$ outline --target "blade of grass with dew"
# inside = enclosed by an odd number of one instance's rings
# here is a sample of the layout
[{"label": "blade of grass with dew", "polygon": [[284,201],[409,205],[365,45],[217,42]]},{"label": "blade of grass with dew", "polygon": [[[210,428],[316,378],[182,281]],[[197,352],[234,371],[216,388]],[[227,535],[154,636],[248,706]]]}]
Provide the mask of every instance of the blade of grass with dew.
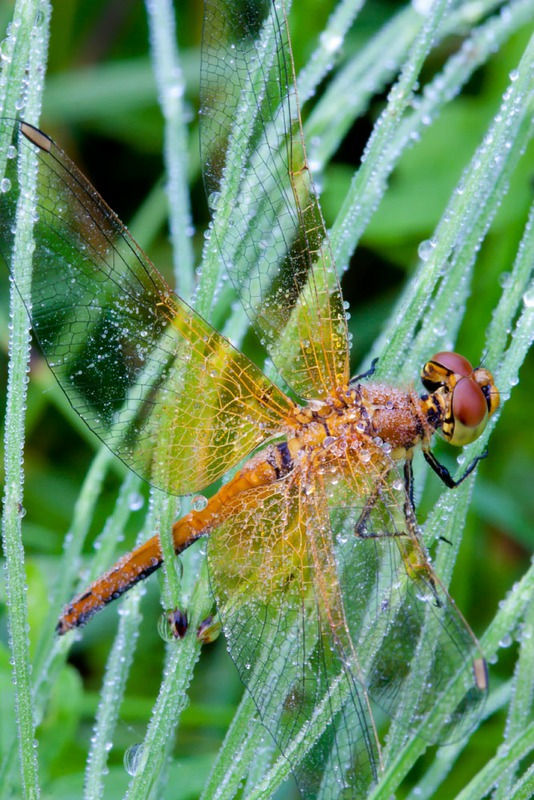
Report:
[{"label": "blade of grass with dew", "polygon": [[212,607],[213,601],[207,577],[206,563],[203,554],[197,551],[195,555],[200,576],[194,583],[187,606],[190,611],[189,622],[189,635],[182,640],[172,642],[168,649],[163,679],[146,736],[140,748],[136,762],[136,767],[126,795],[127,800],[141,800],[150,797],[158,785],[165,762],[170,741],[169,734],[174,731],[180,714],[187,704],[187,692],[193,668],[198,658],[200,647],[200,643],[197,637],[191,634],[208,615]]},{"label": "blade of grass with dew", "polygon": [[[472,483],[471,478],[456,490],[452,499],[449,492],[444,492],[434,511],[427,520],[426,528],[434,533],[434,538],[438,533],[453,542],[453,546],[441,546],[434,566],[442,581],[448,585],[457,553],[460,538],[457,532],[463,530]],[[502,305],[508,312],[505,317],[502,312],[495,315],[488,333],[488,341],[500,342],[500,352],[493,351],[495,366],[499,363],[503,355],[507,337],[506,331],[510,329],[525,290],[526,281],[532,274],[532,257],[526,265],[525,258],[532,253],[532,225],[529,219],[512,274],[517,278],[517,282],[510,281],[504,289]],[[513,341],[519,341],[524,346],[515,354],[514,361],[516,371],[524,359],[532,340],[534,314],[530,314],[530,326],[526,322],[525,327],[530,329],[530,334],[522,331],[521,318],[517,324]],[[468,461],[483,451],[495,422],[490,425],[474,448],[469,448],[470,452],[465,454]],[[389,738],[388,746],[398,742],[403,733],[393,726]],[[412,750],[412,761],[406,760],[403,767],[409,768],[424,749],[423,745]],[[489,647],[485,636],[482,645],[485,656],[491,658],[494,652],[494,647]],[[520,602],[516,607],[515,625],[522,612],[523,607]],[[509,630],[510,620],[505,622],[505,629]],[[523,141],[518,148],[523,149]],[[502,369],[498,373],[502,379]],[[510,297],[515,297],[515,303]]]},{"label": "blade of grass with dew", "polygon": [[65,537],[63,554],[50,599],[50,607],[38,641],[33,661],[34,681],[34,695],[36,707],[37,721],[41,719],[52,680],[63,663],[63,658],[55,665],[51,660],[52,653],[59,654],[51,640],[61,607],[72,592],[78,573],[82,549],[88,533],[95,509],[101,495],[102,485],[112,458],[110,451],[105,448],[101,448],[91,465],[77,499],[72,523]]},{"label": "blade of grass with dew", "polygon": [[[401,305],[395,316],[397,326],[390,328],[389,341],[384,358],[386,364],[400,352],[414,353],[418,359],[429,349],[430,340],[434,341],[433,328],[445,319],[452,333],[455,329],[450,320],[456,311],[463,312],[470,285],[469,276],[472,270],[478,249],[505,194],[511,175],[515,170],[533,130],[531,115],[533,95],[531,76],[534,52],[534,41],[531,41],[518,68],[517,80],[512,80],[504,95],[501,106],[484,139],[464,173],[456,190],[431,241],[428,256],[421,266],[414,288],[425,322],[414,342],[407,329]],[[429,301],[434,284],[439,286],[438,296],[432,307]],[[494,364],[487,362],[490,369]]]},{"label": "blade of grass with dew", "polygon": [[[187,289],[187,273],[191,271],[192,255],[189,242],[184,252],[182,239],[184,233],[190,235],[191,226],[184,182],[186,177],[183,165],[183,146],[186,140],[186,129],[183,103],[176,93],[176,61],[179,55],[168,39],[174,31],[171,8],[166,8],[166,14],[155,13],[153,7],[148,11],[151,24],[153,57],[160,89],[159,94],[167,124],[167,173],[170,177],[174,200],[177,194],[183,200],[172,208],[171,236],[177,267],[184,265],[185,273],[177,276],[185,279]],[[201,644],[190,635],[191,647],[181,647],[175,641],[168,645],[168,661],[165,671],[166,677],[176,669],[182,679],[176,690],[163,683],[159,698],[165,697],[164,707],[159,714],[155,713],[145,741],[137,753],[137,766],[130,790],[133,797],[140,797],[154,785],[158,785],[162,778],[161,771],[164,765],[162,742],[171,742],[180,713],[186,705],[185,694]],[[162,600],[167,607],[178,607],[180,593],[180,583],[171,535],[172,524],[176,518],[176,500],[153,491],[149,530],[159,530],[165,563],[165,584]],[[116,716],[98,728],[94,751],[101,754],[95,764],[105,758],[106,746],[116,722]],[[115,703],[121,699],[127,675],[128,665],[115,663],[113,658],[107,670],[115,678],[118,688],[114,685]],[[97,770],[91,770],[92,796],[98,796],[100,786]],[[114,650],[122,650],[122,630],[120,625]],[[143,752],[150,767],[150,780],[142,766]],[[173,86],[169,85],[169,75],[173,73]],[[183,292],[184,284],[179,282],[179,287]]]},{"label": "blade of grass with dew", "polygon": [[[305,135],[308,142],[308,156],[314,172],[323,168],[337,150],[354,121],[367,109],[373,96],[382,92],[402,64],[420,26],[420,16],[411,5],[402,9],[390,20],[386,22],[336,74],[312,110],[305,124]],[[418,137],[422,119],[424,127],[434,118],[436,111],[445,101],[453,98],[475,69],[487,60],[490,54],[519,27],[530,20],[530,5],[526,0],[510,6],[506,14],[490,18],[477,29],[470,30],[477,22],[486,18],[499,4],[498,0],[487,0],[481,3],[467,3],[448,12],[436,37],[435,47],[447,36],[458,32],[466,37],[458,54],[453,54],[447,59],[443,72],[429,83],[422,97],[417,97],[411,114],[403,120],[396,135],[397,145],[391,148],[399,156],[401,150]],[[362,186],[362,200],[365,191],[376,194],[366,202],[362,202],[361,214],[352,212],[350,221],[339,240],[340,248],[336,255],[338,266],[344,265],[354,250],[385,187],[379,183],[375,186]],[[317,87],[315,83],[311,87],[299,76],[299,95],[303,102]],[[335,231],[342,229],[341,221],[337,221],[333,231],[333,241],[335,245]],[[386,51],[389,55],[386,61],[382,56]],[[345,102],[339,104],[339,97],[343,97]],[[354,192],[360,194],[355,185]]]},{"label": "blade of grass with dew", "polygon": [[[431,800],[437,795],[449,776],[453,771],[456,763],[466,748],[466,742],[462,740],[438,749],[432,762],[420,779],[407,796],[406,800]],[[506,708],[510,700],[511,688],[511,681],[499,686],[497,690],[489,697],[484,709],[483,720],[487,719],[497,712]]]},{"label": "blade of grass with dew", "polygon": [[[525,575],[517,584],[514,589],[501,604],[496,616],[481,640],[481,647],[487,658],[491,660],[499,648],[500,643],[510,630],[516,627],[533,595],[534,591],[534,566]],[[396,789],[400,782],[427,747],[426,742],[419,737],[413,737],[396,755],[394,760],[389,763],[383,776],[376,788],[371,794],[369,800],[387,800]],[[439,707],[449,708],[454,702],[454,686],[450,690],[439,698]],[[526,744],[522,742],[518,748],[519,758],[524,754],[523,747],[530,747],[529,739]],[[517,764],[517,759],[512,758],[509,765]],[[472,796],[467,793],[463,799]],[[440,711],[436,705],[436,711]],[[463,747],[467,746],[464,741]]]},{"label": "blade of grass with dew", "polygon": [[[499,203],[504,186],[497,186],[502,175],[503,185],[515,167],[525,144],[530,136],[529,111],[531,88],[529,81],[530,52],[526,52],[521,74],[522,81],[510,83],[510,97],[505,97],[502,108],[493,123],[486,138],[490,144],[482,143],[461,179],[461,190],[454,194],[433,238],[428,254],[393,314],[393,319],[381,338],[379,349],[382,353],[380,368],[389,373],[400,353],[412,352],[413,344],[411,332],[421,319],[425,317],[424,332],[431,331],[437,317],[428,302],[436,285],[441,281],[443,268],[452,253],[467,240],[469,246],[468,255],[472,260],[475,241],[469,236],[474,227],[480,233],[487,226]],[[428,344],[424,334],[416,354],[419,361]],[[456,269],[453,276],[457,287],[462,277],[461,269]],[[438,306],[438,312],[443,315],[444,307]],[[463,311],[460,302],[457,311]],[[413,308],[418,316],[413,317]]]},{"label": "blade of grass with dew", "polygon": [[[143,586],[138,586],[122,601],[119,625],[108,659],[102,685],[90,749],[88,754],[84,785],[86,800],[97,800],[104,795],[104,779],[110,752],[109,744],[113,739],[130,669],[132,663],[139,632],[141,617],[139,608],[141,597],[145,590]],[[145,524],[137,540],[138,545],[151,534],[156,521],[173,523],[168,517],[173,515],[176,499],[162,496],[158,493],[164,504],[154,502],[146,518]],[[120,517],[125,514],[128,503],[127,498],[138,489],[140,481],[132,472],[125,482],[116,505],[115,515],[120,526]],[[105,556],[104,563],[109,563],[109,555]]]},{"label": "blade of grass with dew", "polygon": [[481,800],[489,794],[503,773],[512,769],[523,759],[529,756],[534,749],[534,722],[531,721],[529,725],[514,737],[500,747],[497,754],[457,796],[455,800]]},{"label": "blade of grass with dew", "polygon": [[[406,59],[401,68],[398,79],[388,94],[387,105],[374,126],[371,136],[366,146],[364,155],[353,186],[381,186],[385,189],[384,176],[388,174],[392,167],[390,155],[390,144],[394,138],[398,126],[409,105],[423,65],[432,47],[438,31],[449,8],[448,0],[436,0],[427,16],[421,18],[420,28]],[[343,227],[334,226],[332,230],[332,252],[337,265],[347,263],[344,259],[339,260],[339,243],[336,239],[337,232],[341,229],[344,233],[356,222],[350,216],[360,217],[361,209],[359,203],[355,209],[347,198],[344,204],[340,215],[345,218]],[[295,338],[295,326],[289,322],[280,337],[280,343],[277,347],[279,352],[290,351]],[[302,292],[304,303],[313,303],[312,297],[305,299],[310,287],[305,287]],[[382,360],[377,370],[379,375],[384,363]],[[300,300],[296,307],[297,311],[301,304]]]},{"label": "blade of grass with dew", "polygon": [[194,261],[191,236],[192,222],[187,179],[187,133],[184,103],[185,86],[176,41],[176,26],[171,3],[147,0],[146,5],[150,29],[151,49],[154,72],[157,81],[159,102],[165,121],[164,148],[166,168],[169,211],[169,221],[173,246],[175,285],[179,294],[189,303],[192,296],[194,285]]},{"label": "blade of grass with dew", "polygon": [[[187,638],[187,645],[175,641],[168,644],[166,665],[160,693],[145,740],[137,751],[135,772],[130,785],[129,796],[137,798],[148,796],[154,786],[160,785],[164,778],[165,752],[173,738],[174,731],[180,714],[187,702],[185,693],[200,650],[200,644],[191,633]],[[153,493],[156,512],[153,517],[152,528],[160,531],[165,563],[166,584],[163,594],[166,607],[176,607],[179,601],[180,589],[176,570],[177,564],[171,537],[172,523],[176,517],[174,503],[159,493]],[[169,93],[168,78],[169,58],[174,61],[178,54],[165,52],[169,45],[169,36],[174,28],[173,24],[169,26],[169,8],[166,15],[154,14],[152,9],[150,18],[152,26],[153,57],[160,82],[160,99],[163,105],[164,116],[169,116]],[[185,178],[185,170],[177,162],[184,156],[179,152],[170,152],[171,140],[177,136],[182,143],[186,141],[186,133],[183,103],[175,104],[176,98],[171,97],[172,119],[168,121],[175,129],[166,149],[168,174],[174,175],[174,190],[185,196],[185,191],[180,185]],[[191,228],[187,203],[182,203],[174,211],[174,223],[171,227],[171,236],[176,257],[180,266],[182,257],[181,236],[176,239],[176,231],[189,232]],[[196,608],[202,598],[205,604],[211,600],[208,590],[206,599],[206,581],[199,580],[197,593],[193,592],[190,603]],[[110,732],[102,733],[101,740],[104,744]],[[188,259],[186,251],[185,264],[187,268]]]},{"label": "blade of grass with dew", "polygon": [[[520,733],[528,724],[532,717],[534,694],[534,603],[529,603],[526,608],[524,621],[521,623],[518,635],[520,646],[513,681],[512,694],[506,726],[505,739],[512,739]],[[517,763],[500,777],[494,795],[495,800],[506,800],[513,794],[513,784],[517,776]]]},{"label": "blade of grass with dew", "polygon": [[[8,623],[11,649],[22,791],[29,798],[38,798],[40,793],[35,735],[35,723],[30,670],[26,584],[21,524],[23,504],[22,471],[24,440],[24,413],[26,402],[29,355],[29,322],[23,300],[11,283],[11,330],[5,432],[5,484],[2,529],[4,553],[6,560],[6,590],[8,606]],[[10,57],[6,64],[6,82],[2,87],[5,93],[1,104],[5,114],[24,107],[30,119],[37,119],[41,103],[42,81],[48,45],[49,5],[44,2],[18,2],[7,41],[2,44],[3,54]],[[13,274],[27,273],[31,268],[31,249],[36,171],[32,158],[26,158],[20,165],[26,195],[18,200],[17,228],[12,256]],[[9,751],[0,772],[1,791],[9,791],[12,778],[12,763]]]},{"label": "blade of grass with dew", "polygon": [[91,740],[91,744],[87,758],[84,786],[84,799],[89,800],[99,800],[104,797],[105,777],[107,773],[110,747],[119,717],[120,705],[123,698],[130,669],[134,657],[138,639],[141,616],[139,606],[144,587],[138,586],[133,589],[124,600],[121,609],[118,629],[108,658]]},{"label": "blade of grass with dew", "polygon": [[242,786],[243,776],[247,774],[247,770],[254,760],[262,745],[266,732],[261,723],[255,718],[256,708],[251,696],[245,692],[226,735],[204,788],[200,800],[230,800],[236,796]]}]

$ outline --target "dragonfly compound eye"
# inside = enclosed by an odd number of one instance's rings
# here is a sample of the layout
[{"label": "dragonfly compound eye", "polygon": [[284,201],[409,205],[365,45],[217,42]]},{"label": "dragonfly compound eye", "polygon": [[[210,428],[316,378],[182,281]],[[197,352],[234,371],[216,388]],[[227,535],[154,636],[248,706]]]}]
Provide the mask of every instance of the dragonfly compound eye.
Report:
[{"label": "dragonfly compound eye", "polygon": [[435,404],[441,408],[441,434],[450,444],[463,446],[472,442],[479,437],[487,424],[487,420],[499,406],[499,395],[492,376],[488,370],[481,368],[473,369],[472,364],[463,356],[450,350],[436,353],[424,366],[421,378],[425,388],[433,398]]},{"label": "dragonfly compound eye", "polygon": [[473,372],[473,368],[470,362],[463,356],[457,353],[450,351],[443,351],[433,356],[431,361],[434,365],[443,367],[450,373],[455,373],[464,377],[470,377]]},{"label": "dragonfly compound eye", "polygon": [[463,446],[472,442],[480,436],[486,426],[488,418],[488,405],[483,390],[472,377],[462,377],[453,389],[451,407],[451,425],[447,432],[447,440],[454,445]]},{"label": "dragonfly compound eye", "polygon": [[473,371],[473,367],[467,359],[456,353],[449,351],[443,351],[435,355],[424,365],[421,376],[422,383],[427,391],[432,394],[436,392],[442,387],[447,391],[452,391],[458,380],[462,377],[469,377]]}]

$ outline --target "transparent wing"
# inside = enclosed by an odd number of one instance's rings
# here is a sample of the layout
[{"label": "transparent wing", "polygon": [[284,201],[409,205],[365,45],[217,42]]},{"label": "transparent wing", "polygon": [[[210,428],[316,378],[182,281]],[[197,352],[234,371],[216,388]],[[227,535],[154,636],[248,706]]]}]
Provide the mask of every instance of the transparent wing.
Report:
[{"label": "transparent wing", "polygon": [[[354,647],[361,655],[361,667],[369,693],[375,702],[393,718],[430,741],[443,744],[460,739],[475,727],[482,713],[487,693],[485,663],[477,640],[433,570],[422,542],[404,484],[396,466],[385,453],[375,452],[372,456],[373,470],[363,475],[361,463],[348,460],[345,485],[335,485],[331,500],[333,529],[339,532],[337,551],[341,591],[344,597],[360,599],[348,606],[347,619]],[[352,509],[343,506],[355,505],[363,495],[365,501]],[[439,702],[445,695],[450,696],[450,703]]]},{"label": "transparent wing", "polygon": [[[10,152],[13,156],[23,148],[37,150],[37,206],[33,240],[35,269],[31,289],[31,315],[33,328],[56,378],[81,418],[129,467],[161,489],[178,494],[200,490],[215,480],[279,428],[292,403],[249,361],[170,289],[115,215],[66,155],[47,137],[24,123],[16,123]],[[0,198],[0,252],[9,267],[11,257],[19,192],[18,161],[10,158]],[[13,121],[0,121],[0,141],[11,135]],[[38,151],[27,137],[41,145]]]},{"label": "transparent wing", "polygon": [[293,473],[273,486],[253,490],[235,500],[231,520],[214,531],[207,548],[214,589],[229,648],[241,676],[254,699],[262,719],[284,756],[289,760],[304,798],[364,798],[379,770],[379,747],[367,695],[347,631],[326,503],[318,485],[317,493],[307,495]]},{"label": "transparent wing", "polygon": [[305,798],[363,798],[382,767],[378,731],[386,722],[381,711],[398,721],[405,732],[417,732],[429,741],[444,743],[460,738],[477,724],[487,692],[483,660],[477,641],[432,570],[408,505],[408,496],[395,464],[379,445],[369,440],[362,449],[317,471],[312,459],[275,484],[235,497],[231,520],[212,533],[208,553],[215,594],[232,656],[264,722],[292,767]]},{"label": "transparent wing", "polygon": [[263,0],[247,0],[239,4],[229,0],[207,0],[205,18],[202,63],[201,143],[205,182],[210,203],[216,211],[213,229],[226,269],[251,320],[283,378],[301,397],[325,397],[336,386],[348,382],[348,336],[341,292],[318,201],[306,157],[284,4]]}]

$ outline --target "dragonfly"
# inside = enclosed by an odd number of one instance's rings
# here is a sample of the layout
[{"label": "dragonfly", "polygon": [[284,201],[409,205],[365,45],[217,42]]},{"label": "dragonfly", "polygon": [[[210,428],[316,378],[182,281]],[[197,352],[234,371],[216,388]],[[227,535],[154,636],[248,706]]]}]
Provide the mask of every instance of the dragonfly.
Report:
[{"label": "dragonfly", "polygon": [[[172,534],[177,555],[205,536],[213,591],[231,655],[267,729],[290,764],[304,798],[364,798],[384,767],[378,717],[384,712],[431,741],[455,741],[477,725],[487,692],[486,666],[478,642],[432,567],[415,514],[412,460],[418,448],[444,484],[452,490],[477,466],[476,458],[456,481],[430,448],[436,432],[453,445],[464,446],[479,437],[500,401],[492,374],[451,350],[438,352],[422,367],[423,394],[374,380],[373,370],[351,378],[347,321],[340,284],[306,154],[286,13],[283,2],[207,2],[203,47],[203,96],[200,120],[205,185],[215,215],[212,233],[217,252],[255,329],[286,389],[280,388],[171,289],[103,199],[62,150],[46,134],[24,121],[2,120],[0,142],[9,155],[0,193],[0,251],[9,265],[20,193],[19,158],[35,161],[36,197],[33,232],[22,244],[33,251],[34,273],[30,284],[19,278],[19,290],[28,298],[33,331],[60,386],[84,422],[128,467],[155,487],[174,495],[197,494],[234,471],[201,509],[193,509],[174,524]],[[129,554],[66,606],[57,625],[60,635],[85,624],[96,613],[160,567],[164,558],[157,534]],[[449,706],[436,715],[435,704],[451,685],[457,687]]]}]

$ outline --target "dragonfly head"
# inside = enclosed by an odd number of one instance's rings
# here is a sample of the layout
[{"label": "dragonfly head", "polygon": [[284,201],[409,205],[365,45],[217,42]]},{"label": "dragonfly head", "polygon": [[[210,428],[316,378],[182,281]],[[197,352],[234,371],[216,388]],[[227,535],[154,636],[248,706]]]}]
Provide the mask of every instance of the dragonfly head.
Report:
[{"label": "dragonfly head", "polygon": [[422,399],[427,402],[429,416],[437,420],[437,428],[445,440],[454,445],[463,446],[472,442],[480,436],[486,426],[488,419],[499,408],[499,394],[492,375],[489,371],[481,367],[474,369],[466,358],[456,353],[445,351],[436,354],[424,365],[421,376],[421,380],[429,395]]}]

